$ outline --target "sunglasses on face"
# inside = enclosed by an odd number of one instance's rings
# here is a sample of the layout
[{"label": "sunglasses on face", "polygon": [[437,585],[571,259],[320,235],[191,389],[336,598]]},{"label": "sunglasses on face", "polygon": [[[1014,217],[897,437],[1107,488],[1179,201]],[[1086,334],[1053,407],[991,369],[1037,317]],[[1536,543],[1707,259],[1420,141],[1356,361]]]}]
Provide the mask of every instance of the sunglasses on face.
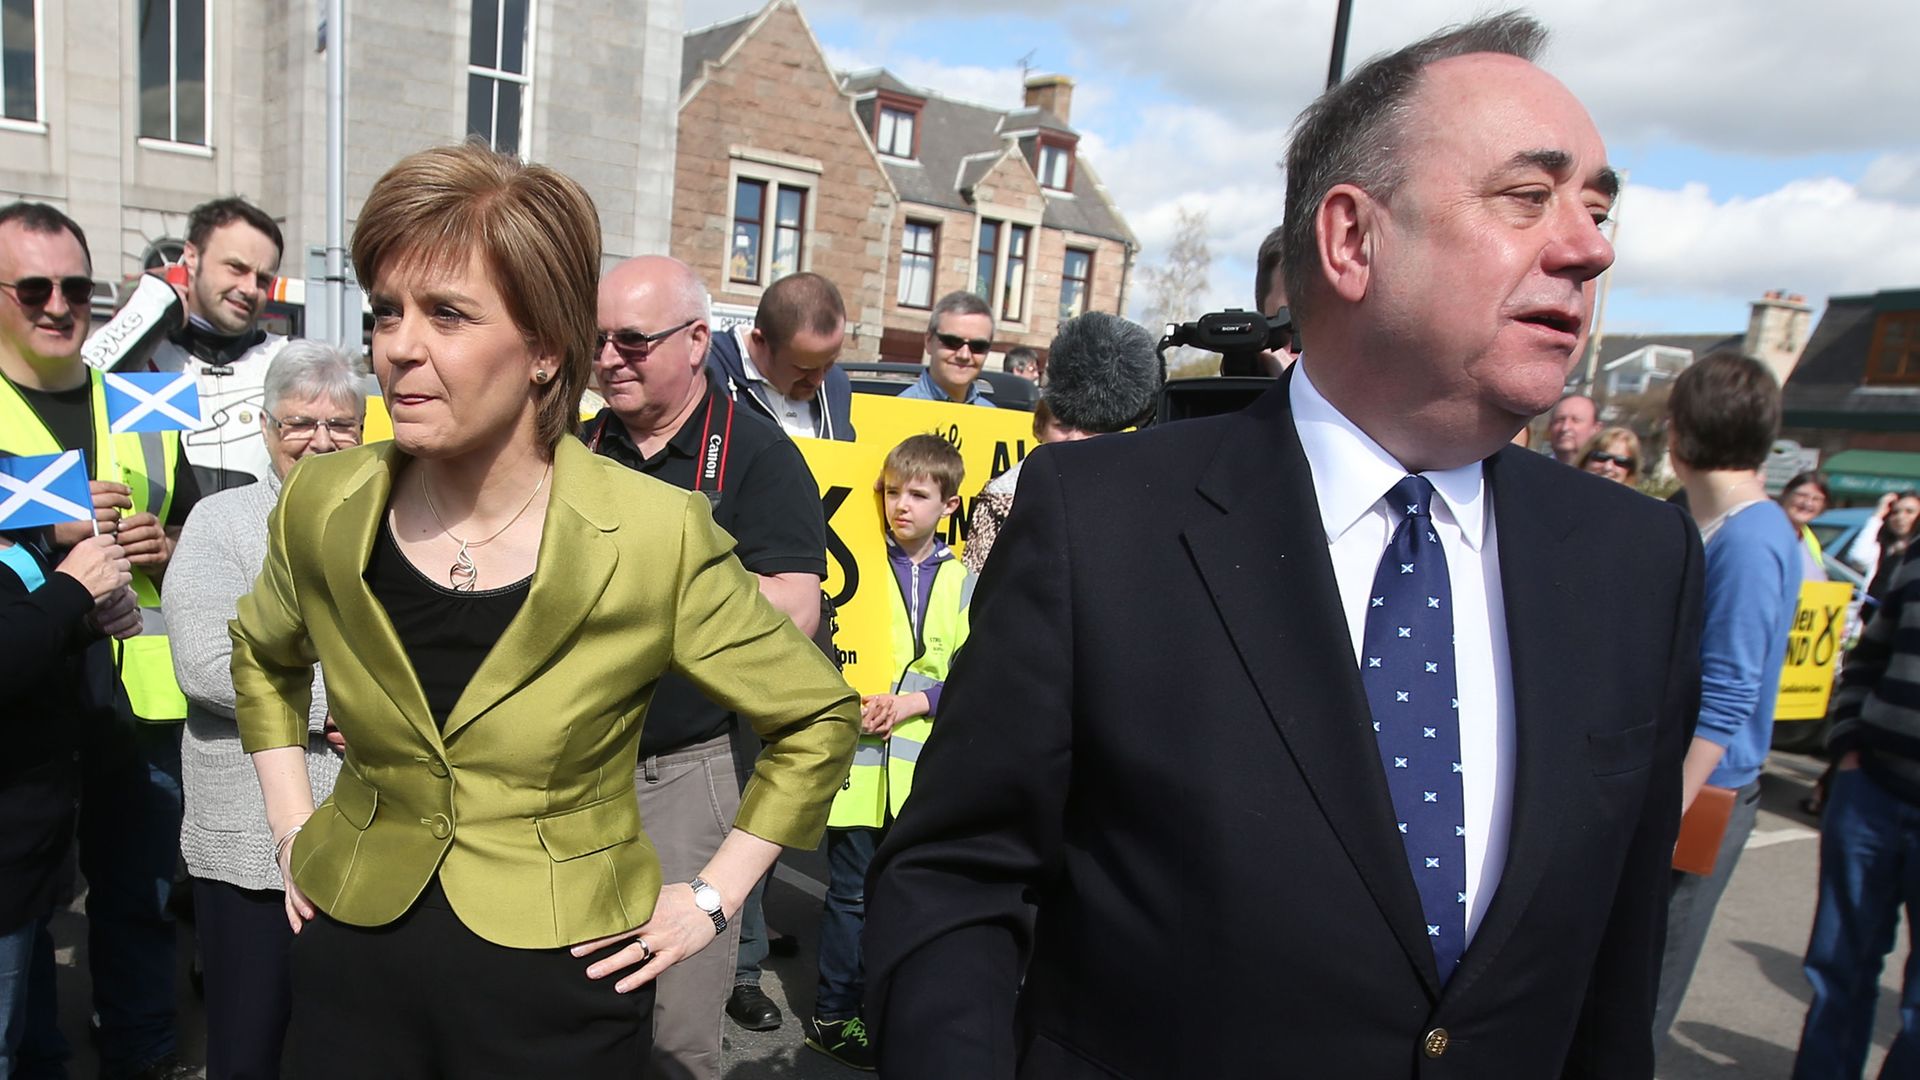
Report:
[{"label": "sunglasses on face", "polygon": [[601,355],[610,342],[618,353],[625,359],[643,359],[649,354],[653,347],[675,334],[693,325],[699,320],[691,319],[674,327],[650,334],[632,329],[617,330],[611,333],[601,332],[596,335],[595,356]]},{"label": "sunglasses on face", "polygon": [[44,307],[52,298],[56,285],[70,307],[78,308],[89,305],[94,291],[94,284],[91,278],[80,276],[70,276],[57,280],[42,275],[20,279],[14,282],[0,282],[0,286],[12,290],[16,300],[22,307],[35,308]]},{"label": "sunglasses on face", "polygon": [[991,340],[979,339],[967,339],[959,335],[944,333],[935,333],[935,337],[943,347],[952,352],[959,352],[963,347],[969,350],[972,355],[983,357],[990,352],[992,345]]},{"label": "sunglasses on face", "polygon": [[1605,463],[1617,465],[1629,472],[1635,471],[1637,466],[1636,460],[1630,456],[1615,454],[1603,451],[1595,451],[1588,454],[1586,459],[1588,463]]}]

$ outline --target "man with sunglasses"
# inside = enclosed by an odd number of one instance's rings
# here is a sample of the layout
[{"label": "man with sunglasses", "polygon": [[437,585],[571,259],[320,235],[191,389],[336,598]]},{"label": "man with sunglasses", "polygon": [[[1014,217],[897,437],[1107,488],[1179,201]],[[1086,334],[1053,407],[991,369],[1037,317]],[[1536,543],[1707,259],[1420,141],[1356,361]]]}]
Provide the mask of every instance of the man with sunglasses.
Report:
[{"label": "man with sunglasses", "polygon": [[846,322],[844,302],[837,288],[829,279],[811,272],[798,272],[779,279],[763,293],[753,323],[713,337],[708,362],[735,402],[768,418],[792,436],[852,441],[855,433],[850,421],[851,383],[836,364],[844,345]]},{"label": "man with sunglasses", "polygon": [[202,203],[190,212],[183,262],[188,278],[181,295],[186,310],[180,328],[158,343],[149,355],[132,355],[118,362],[116,370],[196,372],[205,425],[185,437],[186,452],[205,490],[217,492],[266,478],[273,468],[259,421],[266,368],[288,339],[260,328],[258,321],[270,296],[283,255],[284,241],[278,225],[265,212],[237,196]]},{"label": "man with sunglasses", "polygon": [[994,324],[991,309],[983,299],[971,293],[957,291],[940,298],[930,314],[926,344],[925,369],[920,379],[897,396],[902,398],[941,401],[995,407],[993,402],[979,391],[977,377],[992,347]]},{"label": "man with sunglasses", "polygon": [[[13,203],[0,209],[0,448],[23,457],[83,449],[91,478],[95,520],[53,527],[53,544],[65,549],[97,532],[112,532],[132,563],[134,587],[143,616],[143,633],[113,646],[120,679],[113,719],[83,730],[79,864],[90,885],[87,904],[94,1008],[99,1017],[102,1076],[176,1076],[174,1009],[176,934],[166,907],[177,856],[181,811],[178,724],[185,716],[185,701],[174,679],[170,647],[159,612],[160,584],[181,526],[200,495],[177,432],[109,435],[102,377],[85,366],[80,354],[90,320],[91,261],[82,229],[62,212],[43,204]],[[30,989],[30,1019],[53,1018],[52,939],[43,933],[35,946],[42,960]],[[24,1066],[58,1061],[67,1054],[56,1025],[31,1025],[21,1052]]]},{"label": "man with sunglasses", "polygon": [[[810,636],[819,628],[821,583],[825,575],[826,525],[816,483],[796,445],[760,412],[729,396],[706,362],[715,339],[709,328],[710,299],[692,268],[670,257],[646,256],[625,261],[601,276],[594,380],[607,405],[581,432],[593,451],[676,487],[703,493],[714,503],[714,520],[735,539],[734,552],[770,602]],[[689,682],[670,673],[658,683],[641,738],[636,783],[641,813],[667,882],[688,881],[713,856],[738,808],[733,713],[709,700]],[[750,915],[745,910],[723,929],[725,940],[670,969],[659,981],[654,1004],[653,1074],[708,1080],[720,1078],[723,1007],[744,1025],[762,1031],[780,1026],[781,1012],[758,988],[756,963],[747,973],[752,982],[741,990],[735,952]]]}]

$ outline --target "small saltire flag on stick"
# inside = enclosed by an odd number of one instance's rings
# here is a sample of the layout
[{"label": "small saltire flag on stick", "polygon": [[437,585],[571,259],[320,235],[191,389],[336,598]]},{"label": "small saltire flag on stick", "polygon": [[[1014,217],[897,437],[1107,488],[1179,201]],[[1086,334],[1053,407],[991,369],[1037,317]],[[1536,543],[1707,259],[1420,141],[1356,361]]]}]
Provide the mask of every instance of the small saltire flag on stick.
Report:
[{"label": "small saltire flag on stick", "polygon": [[10,457],[0,456],[0,530],[21,529],[72,521],[89,521],[94,516],[83,451],[75,450],[53,455]]},{"label": "small saltire flag on stick", "polygon": [[107,373],[103,375],[110,432],[115,434],[175,430],[196,430],[202,426],[196,376],[191,370],[168,373]]}]

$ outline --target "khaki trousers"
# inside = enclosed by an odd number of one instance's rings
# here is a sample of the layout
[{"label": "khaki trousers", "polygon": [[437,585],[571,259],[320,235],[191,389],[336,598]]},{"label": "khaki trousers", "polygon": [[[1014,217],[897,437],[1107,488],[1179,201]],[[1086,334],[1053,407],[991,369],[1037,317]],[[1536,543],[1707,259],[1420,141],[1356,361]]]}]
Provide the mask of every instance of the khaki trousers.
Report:
[{"label": "khaki trousers", "polygon": [[[663,884],[684,883],[697,874],[715,854],[739,810],[740,798],[729,739],[722,737],[674,753],[642,759],[635,774],[642,828],[655,849],[661,864]],[[649,1077],[653,1080],[721,1080],[724,1007],[733,982],[738,938],[737,921],[717,940],[692,957],[672,967],[658,979],[653,1014],[653,1042]]]}]

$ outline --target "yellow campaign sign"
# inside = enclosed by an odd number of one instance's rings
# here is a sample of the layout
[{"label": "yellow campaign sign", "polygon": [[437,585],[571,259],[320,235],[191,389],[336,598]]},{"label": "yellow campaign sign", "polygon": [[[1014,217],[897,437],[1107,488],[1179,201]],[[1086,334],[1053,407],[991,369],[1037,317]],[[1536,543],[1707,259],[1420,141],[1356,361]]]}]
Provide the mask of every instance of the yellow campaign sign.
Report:
[{"label": "yellow campaign sign", "polygon": [[836,609],[835,641],[848,683],[863,695],[888,692],[898,675],[892,655],[891,590],[897,589],[886,554],[884,519],[876,483],[889,450],[915,434],[937,434],[958,446],[967,469],[961,489],[962,508],[947,525],[946,539],[957,551],[963,549],[964,520],[982,486],[1023,458],[1032,446],[1031,414],[1019,411],[855,394],[852,414],[858,438],[853,444],[816,439],[796,439],[819,486],[828,529],[828,575],[824,586]]},{"label": "yellow campaign sign", "polygon": [[1775,720],[1818,720],[1826,715],[1853,589],[1849,582],[1804,582],[1787,647],[1775,713]]}]

